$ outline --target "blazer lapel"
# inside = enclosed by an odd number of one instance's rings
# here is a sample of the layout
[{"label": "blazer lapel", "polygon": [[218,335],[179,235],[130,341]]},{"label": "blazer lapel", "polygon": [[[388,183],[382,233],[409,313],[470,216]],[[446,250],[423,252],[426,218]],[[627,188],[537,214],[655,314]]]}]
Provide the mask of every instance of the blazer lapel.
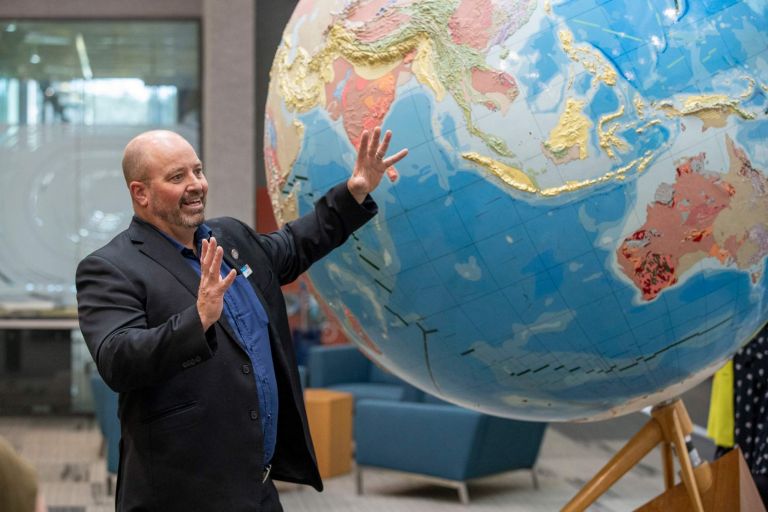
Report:
[{"label": "blazer lapel", "polygon": [[129,229],[129,235],[134,244],[138,246],[138,250],[162,266],[182,284],[193,296],[197,296],[200,278],[171,243],[166,239],[156,229],[144,222],[134,217]]}]

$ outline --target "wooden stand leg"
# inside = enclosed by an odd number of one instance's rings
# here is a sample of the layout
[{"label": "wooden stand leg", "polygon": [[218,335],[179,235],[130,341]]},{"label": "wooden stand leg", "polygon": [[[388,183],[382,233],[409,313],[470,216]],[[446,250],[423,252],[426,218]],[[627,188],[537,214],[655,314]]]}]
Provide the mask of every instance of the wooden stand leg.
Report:
[{"label": "wooden stand leg", "polygon": [[696,481],[685,441],[679,416],[676,410],[672,410],[672,417],[674,424],[674,441],[677,451],[678,458],[680,462],[682,479],[687,489],[689,497],[694,508],[695,512],[704,512],[702,501]]},{"label": "wooden stand leg", "polygon": [[665,489],[670,489],[675,485],[674,470],[674,464],[671,446],[670,442],[663,442],[661,447],[662,457],[663,473],[664,477]]},{"label": "wooden stand leg", "polygon": [[[682,402],[678,399],[671,403],[655,407],[652,412],[652,417],[643,427],[579,492],[574,498],[565,505],[561,512],[582,512],[593,503],[612,485],[635,465],[657,445],[661,443],[665,485],[668,490],[674,486],[674,468],[671,445],[674,444],[681,470],[681,476],[690,501],[691,507],[695,512],[704,512],[701,495],[703,490],[699,488],[686,444],[685,439],[693,430],[693,425]],[[711,484],[710,472],[704,471],[699,479],[705,487]]]},{"label": "wooden stand leg", "polygon": [[578,494],[567,503],[561,512],[580,512],[584,510],[597,500],[603,493],[651,451],[662,439],[662,431],[658,423],[654,421],[649,421],[643,427],[589,482],[580,490]]}]

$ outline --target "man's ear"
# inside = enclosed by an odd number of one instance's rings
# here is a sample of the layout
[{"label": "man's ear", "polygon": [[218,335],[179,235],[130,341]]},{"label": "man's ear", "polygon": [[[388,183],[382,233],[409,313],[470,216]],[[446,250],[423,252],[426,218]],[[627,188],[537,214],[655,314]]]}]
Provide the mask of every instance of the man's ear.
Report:
[{"label": "man's ear", "polygon": [[147,207],[149,200],[149,193],[147,184],[141,181],[132,181],[129,185],[130,194],[134,202],[143,207]]}]

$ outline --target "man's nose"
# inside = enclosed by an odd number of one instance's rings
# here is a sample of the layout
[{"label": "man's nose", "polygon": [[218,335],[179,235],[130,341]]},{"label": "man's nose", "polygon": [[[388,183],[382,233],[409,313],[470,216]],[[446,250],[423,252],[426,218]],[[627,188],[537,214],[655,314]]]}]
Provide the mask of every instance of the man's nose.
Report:
[{"label": "man's nose", "polygon": [[188,183],[187,188],[193,190],[202,190],[205,179],[203,176],[197,176],[193,174],[191,178]]}]

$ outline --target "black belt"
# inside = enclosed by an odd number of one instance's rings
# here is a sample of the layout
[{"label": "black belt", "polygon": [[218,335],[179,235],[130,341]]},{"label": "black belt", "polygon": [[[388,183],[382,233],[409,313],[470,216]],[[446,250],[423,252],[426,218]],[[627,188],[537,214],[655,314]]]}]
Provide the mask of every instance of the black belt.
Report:
[{"label": "black belt", "polygon": [[262,475],[262,483],[265,483],[269,477],[269,476],[271,472],[272,466],[273,465],[269,464],[264,467]]}]

